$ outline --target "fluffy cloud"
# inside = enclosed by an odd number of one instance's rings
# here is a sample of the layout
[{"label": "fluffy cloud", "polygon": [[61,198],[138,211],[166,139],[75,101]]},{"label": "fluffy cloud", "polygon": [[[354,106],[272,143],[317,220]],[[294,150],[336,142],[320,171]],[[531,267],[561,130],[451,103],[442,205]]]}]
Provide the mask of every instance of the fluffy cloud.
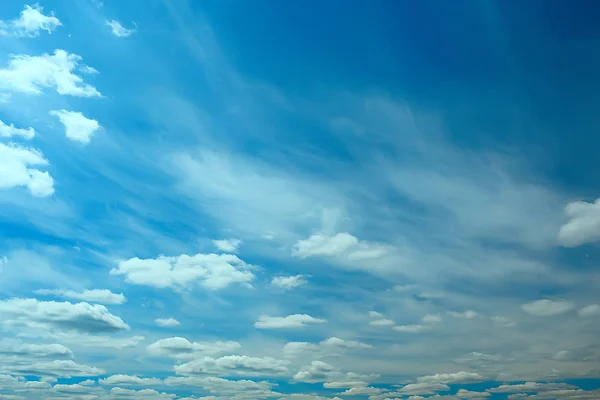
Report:
[{"label": "fluffy cloud", "polygon": [[91,305],[85,302],[74,304],[69,302],[41,301],[34,299],[26,299],[14,298],[0,301],[0,319],[5,326],[26,326],[32,328],[67,330],[88,333],[115,332],[129,329],[128,325],[120,318],[112,314],[102,305]]},{"label": "fluffy cloud", "polygon": [[423,325],[415,324],[417,325],[402,325],[394,326],[392,329],[399,332],[412,333],[417,333],[425,331],[431,328],[428,327]]},{"label": "fluffy cloud", "polygon": [[571,302],[565,301],[556,301],[545,299],[543,299],[524,304],[521,306],[522,310],[529,314],[542,317],[553,316],[565,313],[569,311],[575,307]]},{"label": "fluffy cloud", "polygon": [[426,323],[438,323],[442,321],[442,317],[440,315],[428,314],[423,317],[423,322]]},{"label": "fluffy cloud", "polygon": [[487,391],[493,393],[516,393],[539,392],[552,390],[575,389],[577,388],[575,386],[564,383],[545,383],[531,382],[527,382],[522,384],[507,384],[499,386],[495,388],[488,389]]},{"label": "fluffy cloud", "polygon": [[186,386],[199,387],[212,393],[221,396],[226,396],[229,398],[236,398],[259,399],[273,397],[279,397],[280,395],[271,391],[273,384],[269,382],[263,381],[258,382],[244,379],[238,380],[231,380],[215,377],[189,376],[187,377],[169,377],[165,379],[165,384],[172,386]]},{"label": "fluffy cloud", "polygon": [[63,378],[80,377],[97,376],[106,373],[101,369],[84,365],[78,364],[71,360],[55,360],[50,362],[39,362],[28,364],[20,364],[12,366],[8,366],[0,367],[0,371],[3,371],[15,375],[50,377]]},{"label": "fluffy cloud", "polygon": [[187,363],[175,366],[175,372],[180,375],[207,375],[226,376],[230,375],[249,376],[275,376],[288,372],[287,361],[274,359],[269,357],[255,357],[235,355],[230,355],[218,358],[204,357],[191,361]]},{"label": "fluffy cloud", "polygon": [[46,197],[54,194],[54,181],[48,172],[30,167],[47,166],[48,162],[39,151],[32,149],[11,144],[7,145],[0,143],[0,189],[7,189],[21,186],[27,188],[34,197]]},{"label": "fluffy cloud", "polygon": [[155,324],[160,327],[176,327],[181,325],[180,322],[173,318],[168,318],[164,319],[162,318],[158,318],[154,320]]},{"label": "fluffy cloud", "polygon": [[433,375],[423,376],[416,379],[420,383],[431,383],[454,384],[459,384],[474,383],[481,382],[486,380],[486,378],[477,373],[471,372],[460,371],[455,373],[440,373]]},{"label": "fluffy cloud", "polygon": [[271,329],[294,328],[300,328],[305,326],[308,324],[315,324],[328,322],[324,319],[315,318],[306,314],[295,314],[282,317],[273,317],[266,315],[260,316],[258,321],[253,325],[257,328],[262,329]]},{"label": "fluffy cloud", "polygon": [[[429,395],[434,394],[441,391],[449,391],[449,385],[438,383],[420,382],[406,385],[397,390],[397,393],[403,395]],[[388,393],[385,395],[391,397],[392,393]]]},{"label": "fluffy cloud", "polygon": [[59,344],[31,344],[13,340],[5,339],[0,339],[0,354],[8,356],[17,356],[26,358],[30,357],[39,358],[70,358],[73,356],[73,352],[66,346]]},{"label": "fluffy cloud", "polygon": [[137,376],[120,374],[116,375],[113,375],[103,379],[100,379],[99,382],[101,385],[110,386],[144,386],[159,385],[163,383],[161,379],[155,378],[141,378]]},{"label": "fluffy cloud", "polygon": [[313,361],[310,365],[302,368],[294,375],[293,379],[299,382],[314,383],[326,381],[333,373],[338,372],[335,368],[328,364],[324,362],[320,361]]},{"label": "fluffy cloud", "polygon": [[26,128],[19,128],[15,127],[12,123],[8,125],[1,120],[0,121],[0,137],[6,138],[19,137],[19,136],[27,140],[32,139],[35,135],[35,131],[32,127]]},{"label": "fluffy cloud", "polygon": [[290,290],[308,283],[303,275],[296,275],[294,276],[286,276],[274,277],[271,282],[271,285],[285,290]]},{"label": "fluffy cloud", "polygon": [[121,293],[114,293],[107,289],[99,289],[85,290],[81,292],[71,291],[73,290],[49,289],[39,289],[34,292],[35,294],[43,296],[53,296],[63,298],[78,300],[95,303],[106,304],[122,304],[126,302],[125,296]]},{"label": "fluffy cloud", "polygon": [[474,311],[470,310],[467,310],[463,312],[453,312],[455,311],[448,312],[448,314],[454,317],[458,318],[467,319],[471,319],[476,318],[478,314]]},{"label": "fluffy cloud", "polygon": [[238,251],[239,247],[243,242],[241,240],[237,239],[223,239],[219,240],[214,240],[212,241],[214,246],[219,250],[225,252],[234,253]]},{"label": "fluffy cloud", "polygon": [[46,15],[43,14],[43,8],[37,4],[32,6],[26,5],[19,18],[7,22],[3,21],[0,21],[0,36],[7,35],[21,37],[34,37],[39,36],[40,31],[45,31],[50,34],[57,28],[62,25],[59,19],[55,17],[53,13]]},{"label": "fluffy cloud", "polygon": [[395,326],[395,322],[393,320],[385,319],[378,319],[369,322],[369,325],[377,327]]},{"label": "fluffy cloud", "polygon": [[103,400],[129,400],[127,399],[136,400],[169,400],[173,399],[177,397],[175,394],[171,394],[157,391],[153,389],[145,389],[137,390],[115,387],[110,390],[108,396],[104,397]]},{"label": "fluffy cloud", "polygon": [[297,241],[292,251],[293,256],[303,258],[318,256],[322,256],[326,257],[344,255],[349,259],[355,260],[372,259],[380,258],[387,253],[387,249],[381,245],[358,240],[356,237],[348,233],[338,233],[332,236],[321,234],[312,234],[309,238]]},{"label": "fluffy cloud", "polygon": [[594,304],[593,304],[582,308],[578,310],[578,315],[583,318],[598,316],[600,316],[600,305]]},{"label": "fluffy cloud", "polygon": [[73,72],[78,66],[81,56],[70,54],[63,50],[55,50],[54,55],[44,54],[40,56],[18,55],[10,56],[8,67],[0,70],[0,89],[36,95],[40,95],[43,88],[54,88],[59,95],[69,95],[79,97],[101,97],[101,93],[97,91],[95,87],[85,83],[82,78]]},{"label": "fluffy cloud", "polygon": [[190,360],[208,355],[213,355],[225,353],[230,353],[242,347],[238,342],[230,341],[198,342],[191,342],[184,338],[180,337],[173,337],[159,340],[149,345],[147,349],[150,354],[156,356],[165,356],[181,360]]},{"label": "fluffy cloud", "polygon": [[132,34],[136,32],[136,30],[134,29],[129,29],[122,26],[119,22],[115,20],[110,20],[112,21],[106,21],[106,25],[110,28],[112,33],[114,36],[122,38],[131,36]]},{"label": "fluffy cloud", "polygon": [[362,342],[342,339],[335,337],[331,337],[324,340],[317,344],[305,342],[289,342],[284,345],[283,351],[285,356],[293,358],[297,356],[310,354],[314,356],[318,352],[320,356],[330,355],[349,350],[360,349],[369,349],[373,346]]},{"label": "fluffy cloud", "polygon": [[149,286],[159,288],[173,288],[177,289],[186,288],[194,283],[198,283],[205,288],[211,290],[223,289],[234,283],[248,284],[255,278],[254,274],[250,271],[251,267],[234,255],[228,254],[198,254],[191,256],[184,254],[176,257],[160,256],[156,259],[144,259],[134,258],[120,262],[117,268],[112,269],[110,273],[114,275],[126,275],[126,281],[133,284]]},{"label": "fluffy cloud", "polygon": [[101,127],[97,120],[86,118],[81,112],[69,111],[63,109],[61,110],[54,110],[49,112],[49,114],[58,118],[65,128],[65,135],[71,140],[85,145],[89,143],[93,134]]},{"label": "fluffy cloud", "polygon": [[600,198],[591,203],[583,201],[570,202],[565,209],[565,213],[568,218],[568,222],[561,227],[559,233],[558,238],[562,245],[568,247],[575,247],[600,240]]}]

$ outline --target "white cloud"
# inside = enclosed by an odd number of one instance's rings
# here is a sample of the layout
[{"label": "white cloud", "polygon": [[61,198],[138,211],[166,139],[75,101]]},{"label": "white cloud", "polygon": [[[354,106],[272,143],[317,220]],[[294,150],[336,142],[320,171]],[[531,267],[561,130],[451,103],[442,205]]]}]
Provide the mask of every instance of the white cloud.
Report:
[{"label": "white cloud", "polygon": [[[397,392],[404,395],[426,395],[435,394],[436,392],[449,390],[449,385],[438,383],[420,382],[416,383],[408,384],[400,388]],[[386,396],[390,396],[394,393],[386,393]]]},{"label": "white cloud", "polygon": [[330,257],[335,256],[345,255],[348,259],[355,260],[374,259],[379,258],[387,254],[387,250],[385,246],[378,244],[360,241],[354,236],[348,233],[338,233],[332,236],[321,234],[312,234],[309,238],[297,241],[292,251],[293,256],[303,258],[318,256]]},{"label": "white cloud", "polygon": [[501,316],[492,316],[491,318],[495,325],[495,326],[504,328],[508,328],[516,326],[515,322],[509,318]]},{"label": "white cloud", "polygon": [[137,376],[131,375],[118,374],[116,375],[112,375],[98,381],[101,385],[112,386],[144,386],[159,385],[163,383],[161,379],[155,378],[141,378]]},{"label": "white cloud", "polygon": [[600,305],[596,304],[592,304],[582,308],[578,311],[578,315],[583,318],[598,316],[600,316]]},{"label": "white cloud", "polygon": [[375,311],[369,311],[369,317],[374,318],[383,318],[383,314],[380,313]]},{"label": "white cloud", "polygon": [[286,276],[274,277],[271,282],[271,285],[285,290],[289,290],[295,288],[308,283],[303,275],[297,275],[293,276]]},{"label": "white cloud", "polygon": [[196,283],[209,290],[223,289],[234,283],[248,284],[256,277],[250,272],[251,266],[245,263],[235,255],[227,254],[197,254],[193,256],[183,254],[175,257],[160,256],[156,259],[144,259],[134,258],[119,262],[118,267],[109,271],[113,275],[125,275],[127,282],[134,284],[162,288],[173,288],[178,289],[187,288]]},{"label": "white cloud", "polygon": [[382,393],[383,389],[373,387],[365,386],[363,387],[354,387],[350,388],[345,391],[338,394],[338,395],[343,396],[373,396]]},{"label": "white cloud", "polygon": [[235,253],[238,251],[239,247],[243,242],[241,240],[237,239],[223,239],[219,240],[214,240],[212,241],[214,246],[219,250],[224,252]]},{"label": "white cloud", "polygon": [[73,304],[69,302],[40,301],[36,299],[28,299],[14,298],[0,301],[0,321],[7,326],[13,326],[46,329],[55,329],[88,333],[115,332],[129,329],[128,325],[120,318],[112,314],[102,305],[91,305],[87,303],[79,303]]},{"label": "white cloud", "polygon": [[429,327],[417,324],[415,325],[402,325],[394,326],[392,329],[399,332],[412,333],[417,333],[425,331],[429,329]]},{"label": "white cloud", "polygon": [[474,311],[470,310],[467,310],[463,312],[456,312],[452,311],[447,313],[452,316],[457,318],[470,319],[476,318],[478,314]]},{"label": "white cloud", "polygon": [[155,324],[160,327],[176,327],[181,325],[180,322],[173,318],[168,318],[164,319],[162,318],[158,318],[154,320]]},{"label": "white cloud", "polygon": [[115,387],[110,390],[109,395],[102,399],[111,400],[129,400],[127,399],[136,400],[169,400],[173,399],[177,397],[175,394],[171,394],[157,391],[153,389],[142,389],[138,390],[128,389],[117,387]]},{"label": "white cloud", "polygon": [[28,140],[33,138],[35,135],[35,131],[32,127],[26,128],[16,128],[12,122],[9,126],[0,119],[0,137],[6,138],[10,138],[18,136]]},{"label": "white cloud", "polygon": [[175,372],[180,375],[206,375],[227,376],[231,375],[250,376],[272,376],[284,374],[288,371],[288,361],[280,360],[268,357],[255,357],[235,355],[230,355],[217,358],[205,357],[194,360],[187,363],[175,366]]},{"label": "white cloud", "polygon": [[568,247],[575,247],[600,240],[600,198],[591,203],[583,201],[570,202],[565,208],[565,213],[569,220],[560,229],[558,238],[562,245]]},{"label": "white cloud", "polygon": [[43,14],[43,8],[37,4],[32,6],[26,5],[19,18],[8,22],[0,21],[0,36],[7,35],[21,37],[38,37],[41,31],[45,31],[50,34],[62,24],[59,19],[55,17],[53,13],[46,15]]},{"label": "white cloud", "polygon": [[530,382],[526,382],[522,384],[507,384],[499,386],[495,388],[486,389],[489,393],[517,393],[540,392],[553,390],[572,389],[576,389],[575,386],[564,383],[546,383]]},{"label": "white cloud", "polygon": [[181,360],[190,360],[204,356],[210,355],[214,355],[233,352],[241,347],[240,343],[231,341],[197,342],[191,342],[184,338],[180,337],[173,337],[159,340],[151,344],[147,348],[149,354],[156,356],[164,356]]},{"label": "white cloud", "polygon": [[273,317],[266,315],[261,315],[258,321],[253,325],[257,328],[264,329],[298,328],[311,324],[323,323],[328,322],[324,319],[315,318],[306,314],[295,314],[282,317]]},{"label": "white cloud", "polygon": [[423,322],[426,323],[438,323],[442,321],[442,317],[440,315],[432,314],[428,314],[423,317]]},{"label": "white cloud", "polygon": [[424,376],[417,378],[417,381],[421,383],[431,383],[454,384],[461,384],[474,383],[481,382],[486,380],[486,378],[475,372],[469,372],[461,371],[454,373],[439,373],[434,375],[430,375]]},{"label": "white cloud", "polygon": [[54,88],[58,94],[80,97],[101,97],[101,93],[97,91],[95,87],[85,83],[81,77],[73,73],[82,58],[75,54],[70,54],[63,50],[55,50],[54,55],[44,54],[40,56],[18,55],[10,55],[8,67],[0,70],[0,89],[36,95],[42,94],[42,88]]},{"label": "white cloud", "polygon": [[379,320],[374,320],[369,322],[369,325],[378,327],[393,326],[395,325],[395,322],[393,320],[385,319],[377,319]]},{"label": "white cloud", "polygon": [[545,299],[543,299],[524,304],[521,306],[522,310],[529,314],[542,317],[553,316],[565,313],[569,311],[575,307],[571,302],[565,301],[556,301]]},{"label": "white cloud", "polygon": [[293,379],[299,382],[313,383],[327,381],[330,376],[337,371],[334,367],[324,362],[320,361],[312,361],[310,365],[302,368],[294,375]]},{"label": "white cloud", "polygon": [[73,357],[73,352],[66,346],[59,344],[36,344],[24,343],[20,341],[5,339],[0,339],[0,354],[10,356],[34,357],[38,358],[40,357],[47,358],[45,357],[54,358],[69,358]]},{"label": "white cloud", "polygon": [[38,150],[19,146],[12,144],[6,145],[0,142],[0,189],[8,189],[21,186],[27,188],[34,197],[46,197],[54,194],[54,181],[51,175],[46,171],[43,172],[30,166],[47,166],[48,162]]},{"label": "white cloud", "polygon": [[[280,397],[280,394],[270,391],[274,384],[266,381],[260,381],[258,382],[245,379],[235,380],[231,380],[215,377],[191,376],[185,377],[169,377],[165,379],[165,384],[172,386],[183,386],[198,387],[220,396],[213,399],[220,399],[231,398],[236,399],[240,398],[250,400],[267,398]],[[204,400],[210,400],[214,397],[205,397]]]},{"label": "white cloud", "polygon": [[110,27],[111,31],[114,36],[123,38],[124,37],[128,37],[137,31],[134,29],[129,29],[122,26],[119,22],[115,20],[110,20],[112,21],[106,21],[106,26]]},{"label": "white cloud", "polygon": [[7,372],[14,375],[19,375],[64,378],[78,377],[97,376],[106,373],[102,369],[76,363],[71,360],[53,360],[55,361],[43,362],[39,362],[28,364],[22,364],[0,367],[0,371]]},{"label": "white cloud", "polygon": [[121,293],[114,293],[107,289],[99,289],[85,290],[81,292],[71,291],[73,290],[51,289],[39,289],[34,292],[35,294],[43,296],[52,296],[83,301],[104,304],[122,304],[126,302],[125,296]]},{"label": "white cloud", "polygon": [[65,127],[65,135],[71,140],[85,145],[89,143],[93,134],[101,127],[97,120],[86,118],[81,112],[69,111],[63,109],[61,110],[53,110],[49,112],[50,115],[58,117],[60,121]]}]

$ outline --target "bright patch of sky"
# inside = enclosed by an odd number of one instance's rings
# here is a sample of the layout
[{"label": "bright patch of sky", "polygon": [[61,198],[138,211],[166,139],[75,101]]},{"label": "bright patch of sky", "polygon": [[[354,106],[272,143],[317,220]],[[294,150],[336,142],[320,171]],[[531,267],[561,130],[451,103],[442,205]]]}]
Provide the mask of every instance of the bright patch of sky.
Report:
[{"label": "bright patch of sky", "polygon": [[600,8],[593,2],[531,0],[526,2],[370,1],[318,2],[262,0],[39,1],[3,0],[0,5],[0,399],[173,399],[177,400],[600,399],[600,301],[599,296],[600,190],[598,136]]}]

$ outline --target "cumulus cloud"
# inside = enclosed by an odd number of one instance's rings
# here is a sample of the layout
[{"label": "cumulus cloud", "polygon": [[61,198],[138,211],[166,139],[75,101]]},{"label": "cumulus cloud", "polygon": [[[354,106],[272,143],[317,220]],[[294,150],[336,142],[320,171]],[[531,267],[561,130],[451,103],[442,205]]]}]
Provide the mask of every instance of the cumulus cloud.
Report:
[{"label": "cumulus cloud", "polygon": [[346,340],[336,337],[331,337],[316,344],[307,342],[289,342],[285,344],[283,350],[285,357],[290,358],[296,357],[300,355],[304,355],[311,354],[311,356],[325,356],[339,353],[351,350],[362,349],[369,349],[373,346],[359,341]]},{"label": "cumulus cloud", "polygon": [[329,257],[344,255],[349,259],[354,260],[374,259],[379,258],[387,254],[387,250],[385,246],[364,241],[360,241],[354,236],[348,233],[338,233],[332,236],[321,234],[312,234],[309,238],[297,241],[292,250],[292,255],[296,257],[303,258],[318,256]]},{"label": "cumulus cloud", "polygon": [[162,379],[154,378],[141,378],[134,375],[130,375],[118,374],[116,375],[112,375],[98,381],[101,385],[110,386],[144,386],[159,385],[163,383]]},{"label": "cumulus cloud", "polygon": [[415,325],[398,325],[393,327],[392,329],[399,332],[410,333],[417,333],[425,331],[431,328],[428,327],[423,325],[417,324],[413,324]]},{"label": "cumulus cloud", "polygon": [[70,290],[54,289],[38,289],[34,293],[41,296],[52,296],[95,303],[106,304],[122,304],[126,302],[125,296],[121,293],[117,294],[107,289],[97,289],[85,290],[81,292],[78,292]]},{"label": "cumulus cloud", "polygon": [[546,383],[530,382],[526,382],[521,384],[506,384],[493,388],[487,389],[488,392],[493,393],[517,393],[540,392],[554,390],[572,389],[576,389],[576,387],[572,385],[564,383]]},{"label": "cumulus cloud", "polygon": [[241,347],[240,343],[233,341],[193,342],[181,337],[173,337],[159,340],[151,344],[147,348],[149,354],[156,356],[164,356],[174,358],[180,360],[189,360],[203,356],[220,354],[225,353],[231,353]]},{"label": "cumulus cloud", "polygon": [[308,283],[308,282],[303,275],[296,275],[294,276],[286,276],[274,277],[271,282],[271,285],[282,289],[287,290],[293,289]]},{"label": "cumulus cloud", "polygon": [[18,18],[7,22],[0,20],[0,36],[5,35],[20,37],[38,37],[41,31],[45,31],[50,34],[56,29],[62,25],[59,19],[55,17],[53,13],[46,15],[43,14],[43,8],[37,4],[32,6],[26,5]]},{"label": "cumulus cloud", "polygon": [[10,365],[2,367],[0,367],[0,371],[6,372],[15,375],[50,377],[60,378],[85,377],[102,375],[106,372],[99,368],[92,367],[85,365],[79,364],[71,360],[53,360],[55,361],[43,362],[38,362],[27,364]]},{"label": "cumulus cloud", "polygon": [[168,318],[164,319],[162,318],[158,318],[154,320],[155,324],[160,327],[176,327],[181,325],[180,322],[173,318]]},{"label": "cumulus cloud", "polygon": [[[169,377],[165,379],[165,384],[171,386],[182,386],[199,387],[211,393],[221,396],[227,396],[227,398],[237,398],[260,399],[265,398],[280,397],[280,394],[270,391],[274,384],[266,381],[255,381],[244,379],[236,380],[232,380],[215,377],[193,376],[187,376],[185,377]],[[205,400],[210,400],[210,397],[206,397]]]},{"label": "cumulus cloud", "polygon": [[27,358],[31,357],[38,358],[70,358],[73,356],[73,352],[66,346],[59,344],[36,344],[24,343],[20,340],[0,339],[0,355],[11,356],[17,356]]},{"label": "cumulus cloud", "polygon": [[47,88],[55,89],[58,94],[80,97],[101,97],[101,93],[94,87],[85,83],[82,78],[74,73],[82,58],[75,54],[70,54],[63,50],[55,50],[54,54],[44,54],[40,56],[20,55],[10,55],[8,67],[0,70],[0,89],[34,95],[42,95],[42,89]]},{"label": "cumulus cloud", "polygon": [[119,263],[118,267],[109,271],[113,275],[125,275],[127,282],[134,284],[162,288],[171,288],[178,289],[187,288],[196,283],[209,290],[216,290],[223,289],[234,283],[249,284],[256,276],[250,271],[251,267],[235,255],[227,254],[198,254],[191,256],[184,254],[176,257],[160,256],[156,259],[145,259],[133,258]]},{"label": "cumulus cloud", "polygon": [[470,310],[467,310],[463,312],[458,312],[452,311],[447,313],[454,317],[458,318],[467,319],[471,319],[476,318],[478,314],[474,311]]},{"label": "cumulus cloud", "polygon": [[32,139],[35,135],[35,131],[32,127],[26,128],[17,128],[12,124],[8,125],[0,119],[0,137],[4,138],[21,137],[28,140]]},{"label": "cumulus cloud", "polygon": [[41,301],[33,299],[12,298],[14,299],[0,300],[0,320],[4,325],[45,329],[55,329],[88,333],[116,332],[130,329],[128,325],[120,318],[112,314],[102,305],[91,305],[85,302],[73,304],[69,302]]},{"label": "cumulus cloud", "polygon": [[101,127],[97,120],[86,118],[81,112],[69,111],[63,109],[61,110],[53,110],[49,112],[49,114],[58,118],[65,128],[65,133],[66,137],[73,141],[83,144],[88,144],[96,131]]},{"label": "cumulus cloud", "polygon": [[369,322],[369,325],[377,327],[395,326],[395,322],[393,320],[385,319],[376,319],[378,320],[373,320]]},{"label": "cumulus cloud", "polygon": [[175,366],[175,372],[180,375],[206,375],[227,376],[231,375],[248,376],[274,376],[283,374],[288,371],[288,361],[275,359],[270,357],[255,357],[235,355],[230,355],[218,358],[204,357],[191,361],[187,363]]},{"label": "cumulus cloud", "polygon": [[212,241],[214,246],[219,250],[225,252],[234,253],[238,251],[239,247],[243,242],[241,240],[237,239],[222,239],[218,240],[214,240]]},{"label": "cumulus cloud", "polygon": [[141,390],[128,389],[117,387],[115,387],[110,390],[109,395],[103,398],[109,400],[129,400],[127,399],[136,400],[169,400],[173,399],[177,397],[175,394],[171,394],[163,392],[159,392],[153,389],[139,389]]},{"label": "cumulus cloud", "polygon": [[464,384],[481,382],[486,380],[486,378],[479,374],[474,372],[469,372],[461,371],[454,373],[440,373],[433,375],[422,376],[416,379],[420,383],[430,383],[453,384]]},{"label": "cumulus cloud", "polygon": [[600,316],[600,305],[596,304],[592,304],[582,308],[578,310],[578,315],[583,318],[598,316]]},{"label": "cumulus cloud", "polygon": [[46,197],[54,194],[54,181],[51,175],[46,171],[42,171],[36,168],[30,168],[47,166],[48,162],[38,150],[11,144],[6,145],[0,142],[0,189],[8,189],[18,187],[26,187],[34,197]]},{"label": "cumulus cloud", "polygon": [[521,306],[522,310],[529,314],[537,316],[544,317],[553,316],[563,314],[573,309],[574,305],[570,302],[566,301],[556,301],[545,299],[543,299],[524,304]]},{"label": "cumulus cloud", "polygon": [[282,317],[273,317],[266,315],[261,315],[258,320],[254,325],[256,328],[265,329],[299,328],[306,326],[308,324],[315,324],[328,322],[324,319],[315,318],[306,314],[295,314]]},{"label": "cumulus cloud", "polygon": [[115,20],[110,20],[112,21],[106,21],[106,25],[111,29],[111,33],[115,36],[121,38],[129,37],[130,36],[136,32],[136,30],[134,29],[129,29],[122,26],[119,22]]},{"label": "cumulus cloud", "polygon": [[591,203],[583,201],[570,202],[565,208],[565,213],[569,220],[560,229],[558,237],[561,244],[566,247],[575,247],[600,240],[600,198]]},{"label": "cumulus cloud", "polygon": [[331,374],[337,371],[334,367],[324,362],[320,361],[312,361],[310,365],[306,366],[301,369],[294,375],[293,379],[299,382],[314,383],[327,381]]}]

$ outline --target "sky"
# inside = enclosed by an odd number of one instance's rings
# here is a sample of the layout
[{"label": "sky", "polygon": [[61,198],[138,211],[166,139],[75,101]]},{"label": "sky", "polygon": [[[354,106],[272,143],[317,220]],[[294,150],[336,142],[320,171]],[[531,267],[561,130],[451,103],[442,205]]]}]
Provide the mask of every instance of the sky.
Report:
[{"label": "sky", "polygon": [[0,399],[350,400],[437,399],[600,399],[600,247],[600,183],[598,158],[600,8],[596,1],[530,0],[526,2],[483,0],[362,1],[192,0],[42,0],[38,3],[4,0],[0,3]]}]

